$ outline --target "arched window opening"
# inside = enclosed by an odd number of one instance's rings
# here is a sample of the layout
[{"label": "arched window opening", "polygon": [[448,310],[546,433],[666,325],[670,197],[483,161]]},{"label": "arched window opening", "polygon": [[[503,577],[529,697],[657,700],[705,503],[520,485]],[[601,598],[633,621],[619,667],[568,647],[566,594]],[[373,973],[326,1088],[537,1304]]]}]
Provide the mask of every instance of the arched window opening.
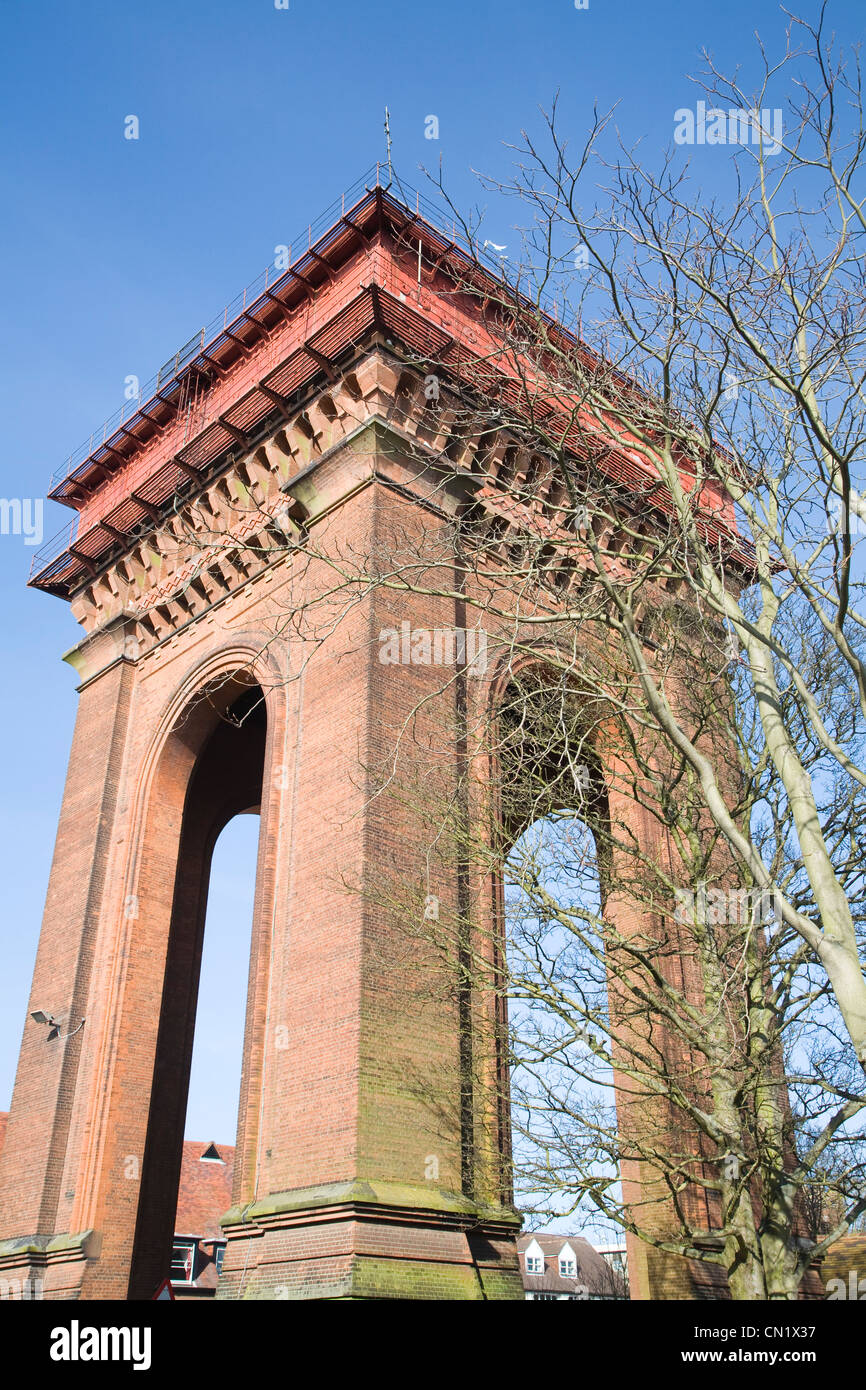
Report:
[{"label": "arched window opening", "polygon": [[[196,1286],[205,1262],[215,1277],[219,1264],[219,1217],[231,1205],[228,1154],[235,1137],[246,1009],[252,911],[256,869],[258,814],[261,808],[267,720],[263,690],[241,673],[203,691],[179,720],[164,749],[152,799],[154,817],[164,816],[162,787],[187,768],[162,987],[162,997],[130,1280],[130,1297],[150,1297],[170,1270],[173,1280]],[[178,1230],[178,1225],[196,1224],[197,1217],[181,1210],[183,1164],[194,1159],[214,1213],[208,1230]],[[198,1049],[193,1105],[186,1131],[197,1144],[184,1145],[194,1041]],[[192,1133],[204,1119],[219,1093],[220,1107],[204,1133]],[[220,1155],[218,1163],[201,1160],[212,1144]],[[206,916],[213,930],[205,953]],[[153,836],[153,857],[158,859],[160,835]]]},{"label": "arched window opening", "polygon": [[605,951],[604,910],[607,853],[605,785],[593,737],[593,702],[563,683],[533,671],[510,683],[501,707],[499,756],[501,821],[504,835],[503,875],[514,1190],[516,1203],[536,1225],[554,1226],[604,1247],[622,1242],[622,1231],[598,1212],[593,1193],[617,1197],[619,1181],[617,1123],[608,1003],[608,964]]}]

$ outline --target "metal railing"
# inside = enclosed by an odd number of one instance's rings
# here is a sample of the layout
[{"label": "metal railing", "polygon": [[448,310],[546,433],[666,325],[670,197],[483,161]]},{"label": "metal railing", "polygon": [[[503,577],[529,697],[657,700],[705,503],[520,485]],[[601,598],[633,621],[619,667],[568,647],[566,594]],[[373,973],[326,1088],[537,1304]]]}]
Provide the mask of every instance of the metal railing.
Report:
[{"label": "metal railing", "polygon": [[[51,476],[50,491],[62,483],[127,421],[150,403],[168,394],[184,371],[210,344],[240,319],[251,305],[280,283],[291,284],[292,277],[288,270],[271,263],[210,321],[192,337],[130,398],[64,460]],[[451,221],[420,191],[401,180],[388,166],[379,163],[373,165],[297,236],[287,243],[286,265],[290,267],[367,192],[385,188],[411,212],[415,212],[461,247],[473,258],[481,261],[501,275],[503,263],[484,248],[471,243],[456,220]]]},{"label": "metal railing", "polygon": [[[225,333],[243,321],[244,315],[268,293],[275,294],[279,287],[293,283],[292,269],[330,230],[339,231],[346,213],[363,201],[364,196],[380,189],[401,205],[411,217],[413,212],[472,260],[482,264],[499,278],[504,279],[504,261],[473,239],[460,224],[416,188],[399,178],[393,168],[380,162],[371,166],[293,240],[286,244],[285,269],[272,263],[178,350],[131,399],[127,399],[90,437],[68,456],[52,476],[49,491],[58,487],[114,436],[122,425],[140,412],[144,413],[151,402],[170,400],[172,392],[177,391],[185,371]],[[79,517],[75,517],[33,555],[29,578],[48,570],[75,543]],[[538,300],[543,311],[556,313],[556,303],[547,295]],[[560,315],[556,315],[559,329],[569,332]]]},{"label": "metal railing", "polygon": [[31,561],[28,582],[45,570],[46,578],[51,578],[48,573],[52,564],[68,551],[74,543],[77,536],[79,518],[76,514],[74,519],[63,526],[60,531],[43,544],[33,555]]}]

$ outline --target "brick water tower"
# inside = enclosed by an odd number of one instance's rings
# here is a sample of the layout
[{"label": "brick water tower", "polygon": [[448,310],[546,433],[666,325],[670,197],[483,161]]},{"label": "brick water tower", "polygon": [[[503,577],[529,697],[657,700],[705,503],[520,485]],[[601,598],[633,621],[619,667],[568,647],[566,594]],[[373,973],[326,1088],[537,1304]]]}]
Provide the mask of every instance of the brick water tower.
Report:
[{"label": "brick water tower", "polygon": [[[211,849],[234,814],[261,812],[232,1210],[222,1216],[228,1241],[219,1297],[522,1298],[509,1170],[509,1118],[500,1057],[485,1065],[479,1020],[499,1006],[430,990],[426,965],[363,886],[389,873],[397,857],[410,875],[422,870],[413,824],[371,793],[368,771],[441,671],[417,666],[401,681],[377,659],[376,635],[391,623],[441,631],[466,627],[459,595],[402,594],[398,608],[386,588],[355,586],[350,603],[334,578],[336,568],[395,537],[448,529],[472,486],[495,511],[496,457],[489,453],[482,478],[469,444],[449,439],[447,412],[431,413],[423,363],[480,362],[486,350],[479,299],[457,290],[471,260],[444,231],[373,177],[360,185],[267,275],[165,366],[149,390],[64,467],[50,495],[78,513],[68,534],[37,562],[31,584],[68,600],[85,634],[67,657],[79,680],[78,712],[29,1007],[58,1021],[54,1032],[28,1015],[0,1172],[0,1272],[43,1279],[46,1298],[150,1298],[168,1270],[180,1168]],[[461,866],[440,871],[438,898],[460,900]],[[635,1293],[652,1294],[645,1261],[634,1254]]]}]

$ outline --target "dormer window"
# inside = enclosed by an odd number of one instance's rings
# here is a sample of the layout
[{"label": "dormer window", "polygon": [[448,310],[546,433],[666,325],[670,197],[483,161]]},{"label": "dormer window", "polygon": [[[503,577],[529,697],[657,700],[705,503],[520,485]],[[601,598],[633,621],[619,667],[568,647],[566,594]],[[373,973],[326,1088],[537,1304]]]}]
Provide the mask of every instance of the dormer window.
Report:
[{"label": "dormer window", "polygon": [[176,1238],[173,1245],[171,1260],[170,1277],[172,1284],[186,1284],[193,1283],[195,1278],[196,1254],[197,1241],[193,1238]]},{"label": "dormer window", "polygon": [[545,1264],[543,1251],[537,1241],[532,1240],[526,1249],[524,1257],[525,1265],[525,1270],[528,1275],[540,1275],[544,1273]]},{"label": "dormer window", "polygon": [[576,1277],[576,1256],[571,1246],[568,1243],[561,1248],[559,1255],[559,1275],[563,1278],[572,1279]]}]

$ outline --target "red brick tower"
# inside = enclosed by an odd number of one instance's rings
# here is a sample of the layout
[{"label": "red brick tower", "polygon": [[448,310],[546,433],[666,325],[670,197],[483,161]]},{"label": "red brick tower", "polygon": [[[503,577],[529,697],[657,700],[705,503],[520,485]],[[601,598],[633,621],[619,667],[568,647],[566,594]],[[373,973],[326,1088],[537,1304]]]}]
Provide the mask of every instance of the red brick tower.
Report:
[{"label": "red brick tower", "polygon": [[[282,271],[269,273],[212,332],[194,340],[158,376],[152,393],[70,463],[50,494],[79,513],[70,535],[38,564],[33,584],[68,599],[86,635],[66,657],[79,677],[80,702],[30,1003],[60,1020],[58,1039],[28,1018],[0,1171],[0,1267],[22,1278],[31,1269],[50,1298],[149,1298],[167,1271],[181,1156],[210,855],[218,833],[235,813],[262,812],[232,1210],[223,1219],[228,1241],[220,1297],[522,1298],[514,1241],[519,1224],[507,1185],[508,1113],[488,1095],[472,1045],[473,1009],[430,993],[424,967],[357,885],[400,852],[414,874],[412,824],[397,824],[364,782],[386,736],[419,702],[436,669],[413,667],[411,680],[395,681],[377,658],[376,634],[391,620],[433,630],[464,627],[458,601],[403,595],[399,613],[377,589],[327,605],[334,574],[304,546],[314,536],[316,556],[360,555],[373,539],[446,523],[458,502],[460,458],[449,457],[450,483],[434,473],[447,422],[431,427],[415,360],[481,353],[478,309],[447,280],[450,239],[375,183],[358,194]],[[437,886],[442,901],[460,896],[458,867]]]}]

